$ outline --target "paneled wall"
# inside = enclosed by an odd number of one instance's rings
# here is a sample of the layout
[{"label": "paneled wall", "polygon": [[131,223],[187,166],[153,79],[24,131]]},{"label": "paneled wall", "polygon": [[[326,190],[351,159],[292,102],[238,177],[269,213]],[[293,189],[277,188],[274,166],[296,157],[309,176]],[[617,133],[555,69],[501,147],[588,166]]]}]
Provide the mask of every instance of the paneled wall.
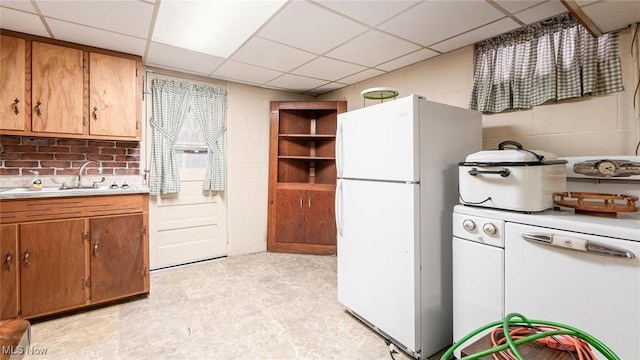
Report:
[{"label": "paneled wall", "polygon": [[[638,112],[633,106],[634,92],[638,79],[638,60],[632,57],[632,31],[628,28],[620,32],[620,54],[622,65],[624,91],[608,95],[568,100],[536,106],[532,109],[483,116],[483,148],[488,149],[495,148],[498,143],[504,140],[516,140],[528,148],[544,150],[563,156],[592,155],[633,155],[640,136]],[[463,48],[333,92],[323,95],[320,100],[347,100],[349,110],[372,105],[374,101],[365,101],[359,96],[362,90],[373,87],[388,86],[399,89],[401,97],[414,93],[425,96],[430,100],[467,108],[472,87],[474,56],[473,45]]]}]

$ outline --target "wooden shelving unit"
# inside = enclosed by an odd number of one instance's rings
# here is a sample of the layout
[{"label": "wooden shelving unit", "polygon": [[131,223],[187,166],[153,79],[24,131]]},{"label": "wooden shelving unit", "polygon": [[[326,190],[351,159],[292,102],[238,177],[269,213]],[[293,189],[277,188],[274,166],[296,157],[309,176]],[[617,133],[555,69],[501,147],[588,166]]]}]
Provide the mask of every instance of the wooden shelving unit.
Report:
[{"label": "wooden shelving unit", "polygon": [[346,101],[325,101],[321,102],[271,102],[271,119],[268,237],[268,250],[273,251],[321,254],[335,254],[335,225],[333,203],[335,196],[336,173],[335,156],[335,140],[337,125],[337,114],[346,111]]}]

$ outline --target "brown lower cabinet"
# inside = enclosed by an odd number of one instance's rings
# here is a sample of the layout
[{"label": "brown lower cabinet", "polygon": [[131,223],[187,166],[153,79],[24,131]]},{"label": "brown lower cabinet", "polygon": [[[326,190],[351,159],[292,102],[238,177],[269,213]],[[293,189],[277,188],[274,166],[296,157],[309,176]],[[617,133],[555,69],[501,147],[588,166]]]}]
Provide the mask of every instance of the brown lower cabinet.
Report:
[{"label": "brown lower cabinet", "polygon": [[277,189],[275,199],[275,215],[278,220],[275,224],[275,234],[270,237],[271,241],[270,247],[272,251],[313,253],[318,254],[334,254],[336,234],[334,206],[335,193],[331,187],[321,190]]},{"label": "brown lower cabinet", "polygon": [[22,318],[27,319],[59,313],[149,292],[148,261],[148,194],[135,195],[74,197],[50,199],[28,199],[1,201],[0,206],[1,235],[0,250],[3,260],[1,272],[0,319]]}]

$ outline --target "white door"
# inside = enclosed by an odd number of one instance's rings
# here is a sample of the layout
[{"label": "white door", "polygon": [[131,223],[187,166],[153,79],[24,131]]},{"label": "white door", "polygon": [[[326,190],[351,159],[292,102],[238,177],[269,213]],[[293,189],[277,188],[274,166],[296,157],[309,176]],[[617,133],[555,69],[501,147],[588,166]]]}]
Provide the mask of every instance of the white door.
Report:
[{"label": "white door", "polygon": [[[227,252],[226,208],[224,192],[202,191],[207,154],[197,120],[190,114],[186,120],[177,142],[177,162],[180,169],[180,193],[171,195],[150,196],[149,213],[149,237],[150,269],[156,269],[225,256]],[[161,78],[178,81],[200,83],[200,82],[151,73],[147,73],[146,79],[147,83],[146,88],[151,90],[152,78]],[[148,120],[145,137],[146,163],[150,161],[152,128]],[[152,114],[152,97],[149,93],[145,96],[147,113],[146,119],[149,120]]]},{"label": "white door", "polygon": [[374,179],[396,181],[419,181],[419,168],[418,159],[415,155],[419,138],[419,125],[415,115],[419,110],[415,95],[345,113],[338,114],[338,124],[336,146],[338,177],[342,178],[363,179]]},{"label": "white door", "polygon": [[[518,312],[529,318],[553,321],[576,327],[596,337],[609,347],[622,359],[640,359],[640,265],[640,243],[518,224],[508,223],[506,227],[505,254],[505,313]],[[635,258],[630,259],[567,249],[522,239],[524,233],[538,233],[565,236],[562,242],[565,246],[576,245],[586,240],[628,250],[635,254]]]},{"label": "white door", "polygon": [[420,246],[419,237],[418,185],[411,184],[373,182],[340,179],[337,184],[336,203],[336,213],[338,233],[337,247],[338,299],[343,305],[414,352],[420,343],[419,278],[418,274]]},{"label": "white door", "polygon": [[[504,249],[474,241],[466,240],[454,237],[452,246],[453,258],[453,339],[456,343],[465,336],[480,327],[494,321],[504,319]],[[471,339],[465,344],[469,345],[490,331],[489,329]],[[460,357],[460,352],[465,345],[457,349],[455,355]],[[454,226],[462,226],[462,222],[454,220]]]}]

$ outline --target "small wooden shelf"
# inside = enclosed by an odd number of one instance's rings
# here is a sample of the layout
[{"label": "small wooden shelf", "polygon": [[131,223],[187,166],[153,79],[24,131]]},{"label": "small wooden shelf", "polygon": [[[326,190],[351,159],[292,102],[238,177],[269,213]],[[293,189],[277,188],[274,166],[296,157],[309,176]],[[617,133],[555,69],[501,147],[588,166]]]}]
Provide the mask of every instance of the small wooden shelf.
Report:
[{"label": "small wooden shelf", "polygon": [[281,138],[288,138],[313,139],[335,139],[335,135],[317,134],[279,134],[278,136]]},{"label": "small wooden shelf", "polygon": [[330,157],[312,156],[278,156],[279,159],[288,159],[307,160],[330,160],[334,161],[336,157]]}]

